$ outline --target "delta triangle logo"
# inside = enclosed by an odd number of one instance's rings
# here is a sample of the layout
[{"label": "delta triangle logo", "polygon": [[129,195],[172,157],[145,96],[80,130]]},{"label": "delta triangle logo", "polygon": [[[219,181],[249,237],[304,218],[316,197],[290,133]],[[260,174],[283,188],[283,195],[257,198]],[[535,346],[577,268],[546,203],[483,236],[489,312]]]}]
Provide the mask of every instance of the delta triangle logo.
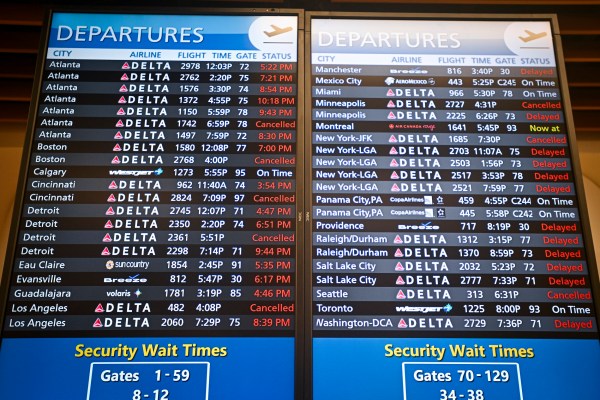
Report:
[{"label": "delta triangle logo", "polygon": [[118,187],[115,181],[113,181],[109,184],[108,189],[117,189]]},{"label": "delta triangle logo", "polygon": [[400,289],[397,294],[396,297],[396,299],[402,300],[400,299],[406,299],[406,295],[404,294],[403,290]]},{"label": "delta triangle logo", "polygon": [[125,112],[123,108],[121,108],[117,111],[116,115],[125,115]]},{"label": "delta triangle logo", "polygon": [[104,237],[102,241],[105,242],[112,242],[112,238],[111,238],[110,234],[107,233]]},{"label": "delta triangle logo", "polygon": [[115,134],[114,139],[123,139],[123,137],[120,131],[119,131]]},{"label": "delta triangle logo", "polygon": [[100,319],[101,318],[97,318],[93,325],[93,328],[99,328],[103,327],[103,325]]},{"label": "delta triangle logo", "polygon": [[113,207],[109,207],[106,212],[105,215],[115,215],[115,211],[114,211]]},{"label": "delta triangle logo", "polygon": [[103,313],[105,311],[102,305],[102,304],[99,303],[95,309],[95,312],[98,313]]},{"label": "delta triangle logo", "polygon": [[395,108],[395,104],[394,102],[390,100],[387,105],[388,108]]},{"label": "delta triangle logo", "polygon": [[111,202],[112,203],[116,202],[116,198],[115,198],[114,194],[110,194],[108,198],[107,197],[107,202]]},{"label": "delta triangle logo", "polygon": [[395,95],[394,91],[392,89],[388,89],[387,94],[386,92],[386,96],[390,97]]},{"label": "delta triangle logo", "polygon": [[403,278],[401,277],[403,276],[398,276],[397,280],[396,281],[396,285],[405,285],[405,282]]},{"label": "delta triangle logo", "polygon": [[128,92],[128,90],[126,86],[127,85],[122,85],[119,90],[119,92],[124,93]]},{"label": "delta triangle logo", "polygon": [[392,161],[390,163],[390,167],[395,167],[399,166],[399,163],[395,160],[397,159],[392,159]]},{"label": "delta triangle logo", "polygon": [[114,226],[111,220],[109,220],[105,223],[104,228],[106,229],[110,229],[114,228]]},{"label": "delta triangle logo", "polygon": [[113,151],[115,152],[119,152],[123,150],[122,149],[120,145],[118,144],[117,144],[113,147]]},{"label": "delta triangle logo", "polygon": [[123,66],[122,64],[122,69],[126,70],[130,69],[130,64],[129,66],[128,62],[124,62]]},{"label": "delta triangle logo", "polygon": [[396,119],[396,115],[392,112],[391,111],[388,115],[387,119]]},{"label": "delta triangle logo", "polygon": [[101,253],[102,256],[110,256],[111,254],[109,249],[107,248],[109,247],[105,247]]},{"label": "delta triangle logo", "polygon": [[402,251],[398,248],[395,253],[394,256],[397,257],[403,257],[403,255]]},{"label": "delta triangle logo", "polygon": [[397,141],[396,137],[393,135],[391,135],[388,141],[390,143],[396,143]]},{"label": "delta triangle logo", "polygon": [[395,244],[399,244],[403,243],[403,242],[400,236],[398,235],[396,235],[394,241]]},{"label": "delta triangle logo", "polygon": [[124,96],[121,96],[121,97],[118,101],[119,104],[126,104],[127,102]]},{"label": "delta triangle logo", "polygon": [[397,149],[394,147],[392,147],[389,152],[390,155],[397,155],[398,153]]},{"label": "delta triangle logo", "polygon": [[397,262],[396,266],[395,267],[395,271],[404,271],[404,268],[402,264],[400,263],[402,262]]},{"label": "delta triangle logo", "polygon": [[393,173],[391,175],[391,179],[399,179],[399,175],[395,172],[397,171],[393,171]]},{"label": "delta triangle logo", "polygon": [[128,73],[124,73],[121,77],[120,80],[123,81],[128,81],[129,79],[128,75],[126,74]]},{"label": "delta triangle logo", "polygon": [[403,328],[408,328],[408,326],[403,318],[401,319],[400,320],[398,324],[398,328],[405,329]]},{"label": "delta triangle logo", "polygon": [[120,164],[120,160],[118,156],[116,156],[112,159],[111,164]]},{"label": "delta triangle logo", "polygon": [[392,186],[391,191],[394,192],[399,192],[400,190],[400,189],[398,185],[394,183]]},{"label": "delta triangle logo", "polygon": [[115,127],[124,127],[124,124],[122,120],[118,120],[116,124],[115,123]]}]

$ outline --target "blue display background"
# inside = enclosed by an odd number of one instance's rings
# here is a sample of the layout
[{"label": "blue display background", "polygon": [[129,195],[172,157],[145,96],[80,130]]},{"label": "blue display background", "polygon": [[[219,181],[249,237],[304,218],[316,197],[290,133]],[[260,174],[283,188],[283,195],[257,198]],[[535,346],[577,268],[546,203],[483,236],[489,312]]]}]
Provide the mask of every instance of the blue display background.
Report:
[{"label": "blue display background", "polygon": [[[104,48],[127,49],[178,49],[191,51],[196,50],[256,50],[248,38],[248,31],[251,24],[259,17],[255,16],[198,16],[164,15],[101,14],[86,14],[54,13],[49,38],[49,47],[58,48]],[[199,43],[191,43],[198,38],[190,33],[188,43],[176,43],[171,41],[167,43],[163,40],[156,42],[150,42],[147,38],[147,31],[143,32],[141,41],[123,41],[115,42],[111,40],[101,41],[101,35],[94,36],[90,42],[84,34],[86,40],[78,41],[74,40],[75,35],[68,40],[57,41],[58,28],[61,24],[75,30],[79,27],[84,27],[84,32],[89,32],[90,26],[100,27],[103,32],[110,26],[118,35],[122,26],[133,27],[152,28],[153,32],[152,37],[156,38],[159,29],[169,27],[180,29],[185,28],[202,28],[203,41]],[[132,37],[137,37],[136,33],[131,33]]]},{"label": "blue display background", "polygon": [[[477,399],[477,394],[481,398],[487,400],[504,400],[509,399],[522,400],[522,389],[519,377],[519,370],[515,363],[473,363],[469,362],[449,363],[408,363],[404,364],[403,380],[405,384],[404,391],[406,399],[435,399],[442,398],[441,393],[445,393],[449,397],[454,395],[458,398],[470,398]],[[500,371],[506,374],[506,381],[501,380]],[[446,380],[450,376],[453,382],[450,386]]]},{"label": "blue display background", "polygon": [[[447,349],[442,362],[462,362],[473,364],[486,362],[519,364],[524,400],[598,399],[600,395],[600,342],[596,340],[492,339],[360,339],[319,338],[313,340],[314,374],[314,400],[404,399],[402,362],[436,362],[435,358],[385,357],[384,345],[389,344],[400,347],[423,347],[427,345],[448,348],[449,344],[473,346],[477,344],[486,347],[493,344],[516,348],[533,348],[535,356],[531,358],[493,358],[488,350],[485,358],[452,357]],[[408,400],[439,400],[441,396],[432,397],[424,393],[417,393],[413,382]],[[444,385],[446,389],[465,392],[467,385],[454,381]],[[499,383],[487,383],[482,380],[478,386],[486,392],[492,393]],[[431,386],[420,384],[424,388],[423,392],[431,393]],[[520,400],[515,395],[504,400]],[[515,366],[506,366],[512,372]]]},{"label": "blue display background", "polygon": [[[132,362],[167,361],[179,362],[202,361],[210,363],[210,388],[209,399],[228,400],[253,400],[263,399],[290,400],[294,399],[294,338],[102,338],[36,339],[3,339],[0,351],[0,399],[34,400],[45,399],[86,400],[91,362],[123,362],[128,360],[122,357],[92,358],[75,358],[76,346],[81,343],[88,347],[115,347],[120,344],[141,348]],[[176,345],[180,346],[185,343],[194,343],[201,347],[227,347],[227,357],[185,357],[181,350],[178,357],[144,357],[141,353],[142,344]],[[190,392],[184,397],[169,396],[169,400],[204,399],[202,389],[188,385]],[[113,396],[109,400],[131,400],[131,396],[125,398]],[[157,387],[141,387],[140,389],[150,392]]]},{"label": "blue display background", "polygon": [[[200,400],[207,400],[209,380],[209,365],[205,362],[194,363],[168,362],[141,362],[121,362],[117,363],[93,363],[87,400],[123,399],[134,398],[138,393],[140,398],[159,398],[164,397],[172,399],[187,399],[191,397]],[[156,378],[160,374],[160,379]]]}]

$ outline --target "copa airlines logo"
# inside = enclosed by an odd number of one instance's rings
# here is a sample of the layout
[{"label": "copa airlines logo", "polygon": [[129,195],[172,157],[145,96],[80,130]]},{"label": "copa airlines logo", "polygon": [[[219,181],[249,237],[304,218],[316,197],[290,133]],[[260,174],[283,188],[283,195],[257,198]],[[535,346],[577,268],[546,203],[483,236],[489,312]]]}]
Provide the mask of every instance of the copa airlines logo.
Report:
[{"label": "copa airlines logo", "polygon": [[117,43],[143,43],[147,42],[156,43],[201,43],[204,39],[203,33],[204,28],[200,27],[175,27],[169,26],[165,27],[161,26],[157,27],[147,26],[123,26],[115,27],[111,26],[103,27],[95,25],[89,26],[84,26],[80,25],[73,27],[66,25],[60,25],[57,29],[56,40],[60,42],[70,41],[81,42],[95,42],[102,43],[106,42]]}]

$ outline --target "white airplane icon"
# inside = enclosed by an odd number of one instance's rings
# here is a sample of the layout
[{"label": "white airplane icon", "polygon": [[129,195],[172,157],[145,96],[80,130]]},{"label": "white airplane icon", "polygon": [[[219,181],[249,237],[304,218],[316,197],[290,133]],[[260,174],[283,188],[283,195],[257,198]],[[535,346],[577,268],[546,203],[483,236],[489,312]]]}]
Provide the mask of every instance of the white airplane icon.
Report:
[{"label": "white airplane icon", "polygon": [[546,36],[547,34],[547,32],[535,33],[531,31],[527,30],[524,31],[529,35],[527,36],[519,36],[519,37],[522,41],[526,43],[532,41]]},{"label": "white airplane icon", "polygon": [[269,25],[273,28],[273,31],[269,32],[265,31],[264,32],[268,37],[272,37],[285,33],[292,31],[293,28],[291,26],[289,27],[279,28],[278,26],[271,24],[273,25]]}]

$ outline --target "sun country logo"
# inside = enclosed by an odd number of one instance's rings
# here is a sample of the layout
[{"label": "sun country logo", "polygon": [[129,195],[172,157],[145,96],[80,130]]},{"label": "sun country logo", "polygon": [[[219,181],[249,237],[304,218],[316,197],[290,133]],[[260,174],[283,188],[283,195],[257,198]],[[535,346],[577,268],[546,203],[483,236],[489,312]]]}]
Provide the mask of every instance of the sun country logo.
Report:
[{"label": "sun country logo", "polygon": [[143,260],[139,260],[121,261],[108,260],[106,263],[106,270],[121,269],[128,269],[147,270],[150,265],[150,261]]}]

